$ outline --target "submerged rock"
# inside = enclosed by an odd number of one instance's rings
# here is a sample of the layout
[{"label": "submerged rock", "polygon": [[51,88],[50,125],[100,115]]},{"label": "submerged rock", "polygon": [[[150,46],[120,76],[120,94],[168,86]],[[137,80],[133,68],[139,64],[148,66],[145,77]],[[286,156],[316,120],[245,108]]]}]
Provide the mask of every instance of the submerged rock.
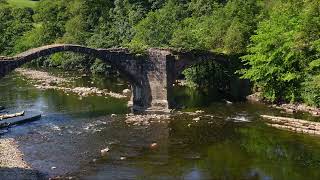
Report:
[{"label": "submerged rock", "polygon": [[256,93],[249,95],[246,97],[247,100],[253,102],[261,102],[262,100],[262,96],[260,92],[256,92]]},{"label": "submerged rock", "polygon": [[233,102],[229,101],[224,99],[224,102],[229,105],[233,104]]},{"label": "submerged rock", "polygon": [[101,151],[101,156],[106,156],[110,150],[107,146],[106,148],[101,150],[100,153]]},{"label": "submerged rock", "polygon": [[151,145],[150,143],[150,148],[153,149],[157,148],[158,146],[158,144],[156,143],[152,143]]},{"label": "submerged rock", "polygon": [[193,118],[193,121],[199,121],[200,119],[200,117],[195,117],[197,118]]},{"label": "submerged rock", "polygon": [[149,123],[158,122],[164,122],[166,120],[170,119],[170,115],[166,114],[150,114],[140,115],[128,114],[127,113],[125,122],[128,124],[130,124],[140,126],[147,126],[151,124]]},{"label": "submerged rock", "polygon": [[247,117],[244,115],[237,115],[235,116],[229,117],[225,120],[227,120],[235,122],[251,122],[251,120]]},{"label": "submerged rock", "polygon": [[205,112],[202,110],[198,110],[194,112],[197,114],[200,114]]}]

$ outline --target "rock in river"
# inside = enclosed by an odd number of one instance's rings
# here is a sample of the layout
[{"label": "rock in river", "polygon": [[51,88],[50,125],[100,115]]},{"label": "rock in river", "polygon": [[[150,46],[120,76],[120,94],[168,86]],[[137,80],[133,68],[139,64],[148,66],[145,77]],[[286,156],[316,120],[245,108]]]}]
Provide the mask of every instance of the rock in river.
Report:
[{"label": "rock in river", "polygon": [[106,148],[101,150],[100,153],[101,151],[101,156],[106,156],[108,153],[110,149],[108,147]]},{"label": "rock in river", "polygon": [[131,90],[129,89],[124,89],[123,92],[124,95],[129,96],[131,94]]}]

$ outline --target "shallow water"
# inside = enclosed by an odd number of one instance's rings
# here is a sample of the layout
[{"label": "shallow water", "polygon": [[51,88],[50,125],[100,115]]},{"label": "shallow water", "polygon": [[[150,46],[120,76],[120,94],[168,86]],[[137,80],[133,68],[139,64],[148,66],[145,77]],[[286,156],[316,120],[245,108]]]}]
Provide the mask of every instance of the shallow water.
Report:
[{"label": "shallow water", "polygon": [[[179,107],[183,107],[182,111],[204,110],[204,114],[193,116],[181,113],[174,112],[170,120],[154,121],[147,125],[135,125],[126,123],[126,114],[130,112],[126,105],[128,100],[121,100],[109,97],[92,96],[81,98],[73,93],[68,94],[54,90],[42,91],[34,88],[31,82],[16,74],[12,74],[0,81],[0,103],[11,110],[33,110],[42,112],[43,117],[38,121],[10,128],[8,133],[1,135],[1,138],[12,137],[16,139],[26,160],[34,169],[39,171],[47,177],[61,176],[65,177],[70,176],[83,179],[227,179],[286,179],[290,180],[311,179],[320,179],[320,137],[298,134],[269,127],[259,118],[260,114],[291,116],[261,104],[240,103],[226,104],[214,94],[208,96],[204,93],[184,88],[175,88],[175,99]],[[125,81],[113,78],[91,77],[82,77],[75,73],[70,73],[63,76],[76,78],[74,86],[96,86],[100,88],[106,88],[116,92],[128,87]],[[306,114],[296,114],[294,117],[320,121],[316,118],[312,118]],[[107,156],[101,156],[100,150],[108,147],[110,151]],[[152,143],[158,144],[155,148],[149,148]],[[117,113],[116,117],[110,116]]]}]

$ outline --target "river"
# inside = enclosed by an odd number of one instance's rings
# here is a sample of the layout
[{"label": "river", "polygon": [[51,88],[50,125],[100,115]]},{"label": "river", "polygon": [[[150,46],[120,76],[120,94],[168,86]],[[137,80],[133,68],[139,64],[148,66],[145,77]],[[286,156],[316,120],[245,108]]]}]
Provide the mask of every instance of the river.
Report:
[{"label": "river", "polygon": [[[10,110],[31,110],[40,111],[43,115],[41,120],[10,128],[7,133],[2,134],[0,138],[14,138],[17,142],[26,162],[35,170],[39,171],[44,178],[53,177],[70,177],[84,179],[188,179],[192,180],[203,179],[244,179],[283,180],[320,179],[320,137],[300,134],[268,127],[259,116],[260,114],[292,116],[262,104],[255,104],[244,102],[238,102],[231,104],[226,103],[215,96],[182,87],[175,87],[175,99],[182,111],[193,112],[200,109],[206,113],[195,115],[189,115],[185,113],[173,113],[169,120],[153,121],[147,124],[131,124],[126,122],[126,114],[131,113],[127,106],[128,99],[119,99],[101,96],[90,96],[81,98],[77,95],[56,90],[40,90],[35,88],[32,83],[17,73],[13,73],[0,81],[0,103]],[[126,82],[118,78],[89,76],[82,76],[76,73],[65,73],[53,71],[50,73],[74,79],[74,85],[78,86],[106,88],[118,93],[129,86]],[[296,114],[295,117],[318,121],[320,119],[310,117],[306,114]],[[111,150],[103,157],[100,151],[107,147]]]}]

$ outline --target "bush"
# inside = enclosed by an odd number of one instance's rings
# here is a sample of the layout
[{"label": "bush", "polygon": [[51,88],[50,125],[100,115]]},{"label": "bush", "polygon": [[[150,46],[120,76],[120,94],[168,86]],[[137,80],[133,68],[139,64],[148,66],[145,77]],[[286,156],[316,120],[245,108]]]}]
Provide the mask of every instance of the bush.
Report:
[{"label": "bush", "polygon": [[[314,80],[306,80],[307,75],[313,73],[308,65],[316,66],[318,61],[314,60],[320,55],[314,48],[315,40],[319,39],[319,8],[308,3],[297,1],[296,2],[284,3],[281,2],[271,10],[269,18],[260,23],[255,35],[251,36],[251,44],[248,50],[248,54],[242,57],[244,61],[250,68],[240,71],[244,74],[242,78],[247,78],[254,82],[263,91],[262,95],[268,100],[275,102],[283,101],[294,102],[301,100],[301,92],[311,92],[310,97],[306,98],[306,94],[303,95],[308,102],[316,101],[312,94],[318,91],[312,87]],[[311,26],[308,22],[313,22]]]},{"label": "bush", "polygon": [[303,84],[302,99],[303,97],[304,102],[308,104],[309,105],[313,106],[320,107],[320,75],[316,76],[315,76],[311,78],[310,79],[310,80],[304,83]]}]

